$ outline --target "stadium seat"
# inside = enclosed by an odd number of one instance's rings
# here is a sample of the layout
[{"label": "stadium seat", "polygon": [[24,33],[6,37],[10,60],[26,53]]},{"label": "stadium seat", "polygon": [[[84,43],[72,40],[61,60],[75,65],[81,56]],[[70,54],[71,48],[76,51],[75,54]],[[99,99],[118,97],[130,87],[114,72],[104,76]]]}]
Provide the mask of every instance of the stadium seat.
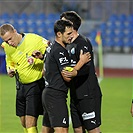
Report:
[{"label": "stadium seat", "polygon": [[37,32],[37,27],[36,22],[33,22],[27,25],[28,32],[38,33]]},{"label": "stadium seat", "polygon": [[42,28],[44,31],[46,27],[47,29],[47,26],[45,22],[46,21],[43,21],[37,20],[36,23],[38,29],[41,28]]},{"label": "stadium seat", "polygon": [[115,39],[115,46],[120,46],[120,47],[124,46],[124,43],[123,38],[118,38],[118,36],[116,41]]},{"label": "stadium seat", "polygon": [[35,23],[37,24],[37,29],[36,28],[37,32],[38,34],[39,32],[39,34],[44,36],[45,37],[47,31],[47,27],[44,21],[43,22],[41,21],[42,22],[38,24],[39,23]]},{"label": "stadium seat", "polygon": [[107,24],[107,28],[113,30],[115,30],[117,26],[116,23],[116,21],[111,22],[113,21],[108,21]]},{"label": "stadium seat", "polygon": [[109,18],[108,21],[112,22],[110,23],[118,21],[118,16],[116,14],[112,14]]},{"label": "stadium seat", "polygon": [[124,53],[128,53],[131,52],[132,54],[133,43],[133,39],[131,38],[125,38],[124,41],[123,51]]},{"label": "stadium seat", "polygon": [[43,37],[49,40],[50,40],[50,39],[47,34],[47,31],[43,31],[41,34]]},{"label": "stadium seat", "polygon": [[[132,46],[133,48],[133,15],[127,16],[125,14],[117,15],[114,14],[110,16],[106,23],[105,22],[100,25],[99,28],[101,31],[102,38],[102,42],[103,46],[111,47],[115,47],[112,49],[115,49],[117,52],[121,50],[121,48],[127,46],[127,47],[131,47]],[[90,36],[93,40],[94,42],[95,38],[94,36],[96,36],[94,31],[93,30],[91,34],[90,35]]]},{"label": "stadium seat", "polygon": [[118,39],[123,39],[125,37],[124,30],[119,29],[118,32],[117,34],[116,32],[116,37],[120,38]]},{"label": "stadium seat", "polygon": [[87,35],[89,38],[94,39],[96,38],[97,33],[94,29],[89,35]]},{"label": "stadium seat", "polygon": [[127,18],[130,23],[133,23],[133,14],[132,14],[127,17],[129,18]]},{"label": "stadium seat", "polygon": [[95,40],[90,38],[91,44],[94,46],[98,46]]},{"label": "stadium seat", "polygon": [[23,13],[19,15],[19,19],[25,20],[25,22],[28,18],[28,15],[25,13]]},{"label": "stadium seat", "polygon": [[106,23],[102,23],[99,28],[99,29],[101,32],[105,32],[107,28],[107,27]]},{"label": "stadium seat", "polygon": [[17,28],[19,32],[27,32],[27,27],[28,29],[27,22],[26,21],[22,21],[22,23],[18,23]]},{"label": "stadium seat", "polygon": [[101,33],[102,39],[106,38],[107,36],[106,30],[105,32],[102,31]]},{"label": "stadium seat", "polygon": [[59,14],[53,13],[51,13],[47,15],[47,20],[54,22],[59,19]]},{"label": "stadium seat", "polygon": [[125,22],[123,21],[120,21],[116,22],[116,28],[120,30],[124,30],[126,27]]},{"label": "stadium seat", "polygon": [[115,31],[116,30],[110,28],[106,30],[106,37],[114,38],[116,36]]},{"label": "stadium seat", "polygon": [[10,18],[11,18],[9,13],[4,13],[0,15],[0,19],[7,20],[8,22]]},{"label": "stadium seat", "polygon": [[131,39],[132,37],[133,39],[133,30],[129,30],[127,34],[127,37]]},{"label": "stadium seat", "polygon": [[103,44],[109,47],[113,47],[115,44],[114,38],[109,37],[107,38],[106,38],[104,43],[106,44]]},{"label": "stadium seat", "polygon": [[54,33],[53,28],[48,28],[47,33],[47,35],[46,35],[48,39],[53,41],[54,39]]},{"label": "stadium seat", "polygon": [[30,14],[29,14],[27,19],[28,19],[34,22],[36,19],[37,21],[37,14],[36,13],[32,13]]},{"label": "stadium seat", "polygon": [[127,38],[127,40],[124,40],[124,46],[126,46],[133,47],[133,39],[131,38]]},{"label": "stadium seat", "polygon": [[17,21],[19,18],[19,14],[17,13],[13,13],[11,16],[11,18],[15,21]]},{"label": "stadium seat", "polygon": [[0,74],[6,74],[7,73],[6,68],[5,53],[4,55],[4,53],[0,53]]},{"label": "stadium seat", "polygon": [[126,28],[129,30],[133,30],[133,22],[131,23],[129,23]]},{"label": "stadium seat", "polygon": [[123,22],[127,21],[127,16],[124,14],[122,14],[118,16],[118,20],[121,22]]},{"label": "stadium seat", "polygon": [[37,13],[37,19],[43,21],[45,21],[46,17],[47,16],[43,13],[39,13],[38,15]]},{"label": "stadium seat", "polygon": [[3,41],[0,37],[0,45],[1,45]]}]

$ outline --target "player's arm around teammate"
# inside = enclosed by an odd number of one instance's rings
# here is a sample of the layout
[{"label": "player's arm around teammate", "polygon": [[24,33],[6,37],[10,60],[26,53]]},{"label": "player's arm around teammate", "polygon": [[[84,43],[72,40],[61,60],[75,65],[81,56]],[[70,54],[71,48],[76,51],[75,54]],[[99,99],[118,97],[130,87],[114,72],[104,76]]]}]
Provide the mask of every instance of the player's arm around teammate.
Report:
[{"label": "player's arm around teammate", "polygon": [[[45,89],[44,89],[42,98],[44,110],[44,119],[43,124],[42,133],[49,133],[51,128],[54,128],[55,132],[60,133],[68,133],[69,120],[66,102],[66,98],[68,89],[64,80],[66,80],[68,83],[68,79],[63,79],[62,75],[61,74],[62,69],[69,65],[69,58],[67,50],[65,48],[66,43],[70,43],[70,41],[72,38],[72,24],[68,21],[69,22],[61,20],[60,20],[55,23],[55,31],[56,39],[54,43],[48,49],[46,53],[45,65],[45,69],[46,71],[45,76],[47,84]],[[85,59],[86,60],[83,60],[78,64],[78,68],[82,67],[84,61],[85,64],[89,60],[87,55],[84,55]],[[42,57],[41,53],[36,53],[38,52],[37,50],[34,54],[36,55],[36,58],[38,58]],[[58,110],[61,106],[62,110]],[[78,70],[75,70],[75,74],[76,72]],[[63,25],[66,24],[67,24],[67,26]],[[52,109],[51,107],[52,104]],[[58,92],[58,96],[57,94]]]}]

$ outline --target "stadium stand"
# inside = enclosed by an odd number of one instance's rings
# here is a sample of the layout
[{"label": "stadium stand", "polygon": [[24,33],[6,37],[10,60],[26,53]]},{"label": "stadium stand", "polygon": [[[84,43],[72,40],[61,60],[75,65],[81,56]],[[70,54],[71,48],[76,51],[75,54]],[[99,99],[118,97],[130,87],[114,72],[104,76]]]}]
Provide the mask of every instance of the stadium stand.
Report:
[{"label": "stadium stand", "polygon": [[[131,53],[131,52],[133,45],[133,15],[126,16],[125,14],[118,15],[112,14],[109,19],[105,22],[104,22],[99,26],[98,30],[93,31],[89,34],[88,35],[92,41],[92,43],[95,47],[96,45],[95,39],[96,37],[96,32],[99,31],[101,32],[102,41],[103,46],[107,47],[111,47],[110,49],[112,53],[112,49],[115,52],[124,52]],[[94,34],[95,32],[95,36]]]},{"label": "stadium stand", "polygon": [[6,68],[5,55],[4,53],[0,53],[0,75],[1,73],[6,74]]},{"label": "stadium stand", "polygon": [[[90,39],[94,47],[97,47],[97,44],[95,40],[97,34],[97,30],[101,32],[102,43],[104,51],[109,52],[118,52],[118,53],[122,52],[126,53],[130,53],[132,52],[133,42],[133,14],[126,16],[128,15],[123,14],[119,15],[113,14],[106,20],[108,21],[103,22],[97,27],[91,31],[86,34]],[[9,23],[13,24],[16,29],[20,32],[31,32],[36,33],[43,36],[51,41],[55,40],[54,39],[54,37],[53,26],[55,21],[59,19],[59,14],[57,13],[43,14],[45,13],[32,13],[28,14],[24,13],[19,14],[15,13],[12,14],[4,13],[0,15],[1,22],[0,20],[0,25],[4,23]],[[0,37],[0,44],[2,43],[2,39]],[[3,52],[0,48],[0,53],[4,53]],[[0,67],[3,71],[4,68],[0,66]]]},{"label": "stadium stand", "polygon": [[[52,39],[52,41],[54,36],[53,29],[53,25],[56,20],[59,19],[59,14],[57,13],[52,13],[45,15],[47,14],[41,13],[37,13],[39,14],[34,13],[28,14],[24,13],[20,14],[15,13],[13,14],[4,13],[0,16],[1,22],[0,20],[0,25],[4,23],[9,23],[13,24],[16,29],[20,32],[33,32],[41,35],[47,38],[48,39]],[[2,43],[2,41],[0,38],[0,43]]]},{"label": "stadium stand", "polygon": [[[112,47],[118,46],[119,47],[132,47],[133,45],[133,24],[132,26],[133,20],[133,15],[130,15],[128,16],[124,14],[119,15],[119,16],[115,14],[112,14],[107,21],[102,23],[98,28],[88,33],[88,35],[91,40],[93,45],[96,46],[97,46],[95,40],[97,29],[99,30],[97,31],[101,31],[103,46]],[[13,24],[16,29],[21,32],[33,32],[41,35],[46,37],[48,39],[53,40],[54,35],[53,30],[53,25],[56,20],[59,19],[59,14],[57,13],[52,13],[45,15],[47,14],[41,13],[37,13],[39,14],[34,13],[28,14],[24,13],[20,14],[15,13],[13,14],[4,13],[0,15],[1,21],[0,20],[0,25],[4,23],[9,23]],[[0,38],[0,43],[2,43],[2,41]]]},{"label": "stadium stand", "polygon": [[[31,32],[36,33],[40,35],[46,37],[44,38],[51,40],[49,41],[53,41],[54,39],[54,35],[53,26],[55,21],[59,19],[59,14],[52,13],[45,15],[47,14],[41,13],[37,13],[39,14],[34,13],[28,14],[24,13],[20,14],[15,13],[13,14],[4,13],[0,15],[0,25],[4,24],[5,23],[10,23],[20,32],[24,32],[26,33]],[[2,48],[0,48],[0,73],[6,73],[5,64],[5,58],[4,53]],[[2,44],[2,40],[0,37],[0,44]]]}]

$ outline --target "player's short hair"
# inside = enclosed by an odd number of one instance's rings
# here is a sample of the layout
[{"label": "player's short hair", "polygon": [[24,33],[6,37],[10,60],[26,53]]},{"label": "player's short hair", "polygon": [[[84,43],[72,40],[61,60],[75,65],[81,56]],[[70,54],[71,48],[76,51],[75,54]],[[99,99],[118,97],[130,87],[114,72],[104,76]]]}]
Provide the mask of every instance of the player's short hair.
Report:
[{"label": "player's short hair", "polygon": [[63,17],[67,20],[70,20],[73,24],[74,31],[75,29],[77,32],[81,24],[81,17],[74,11],[65,11],[67,12],[63,12],[60,16],[60,19],[64,18]]},{"label": "player's short hair", "polygon": [[73,25],[71,21],[67,20],[57,20],[54,25],[54,32],[56,36],[58,31],[59,32],[64,33],[67,26],[68,27],[73,27]]},{"label": "player's short hair", "polygon": [[6,35],[4,34],[9,31],[12,32],[14,31],[14,27],[10,24],[4,24],[0,26],[0,36]]}]

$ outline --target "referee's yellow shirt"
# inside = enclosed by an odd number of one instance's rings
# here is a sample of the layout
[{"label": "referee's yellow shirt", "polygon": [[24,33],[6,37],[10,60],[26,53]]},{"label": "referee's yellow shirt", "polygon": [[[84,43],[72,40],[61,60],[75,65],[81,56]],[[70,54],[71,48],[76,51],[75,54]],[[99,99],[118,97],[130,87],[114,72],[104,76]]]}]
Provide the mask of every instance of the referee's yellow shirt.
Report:
[{"label": "referee's yellow shirt", "polygon": [[[3,42],[2,46],[3,45],[6,56],[6,63],[7,71],[9,70],[7,69],[12,69],[17,70],[17,71],[19,74],[19,78],[20,82],[24,83],[25,84],[33,82],[40,79],[42,77],[42,73],[44,62],[43,60],[37,59],[31,56],[33,51],[35,50],[39,50],[41,53],[45,53],[46,49],[48,45],[47,43],[48,41],[44,38],[38,35],[31,33],[26,33],[19,45],[16,47],[9,46],[7,43]],[[31,58],[33,59],[33,64],[29,64],[28,59]]]}]

